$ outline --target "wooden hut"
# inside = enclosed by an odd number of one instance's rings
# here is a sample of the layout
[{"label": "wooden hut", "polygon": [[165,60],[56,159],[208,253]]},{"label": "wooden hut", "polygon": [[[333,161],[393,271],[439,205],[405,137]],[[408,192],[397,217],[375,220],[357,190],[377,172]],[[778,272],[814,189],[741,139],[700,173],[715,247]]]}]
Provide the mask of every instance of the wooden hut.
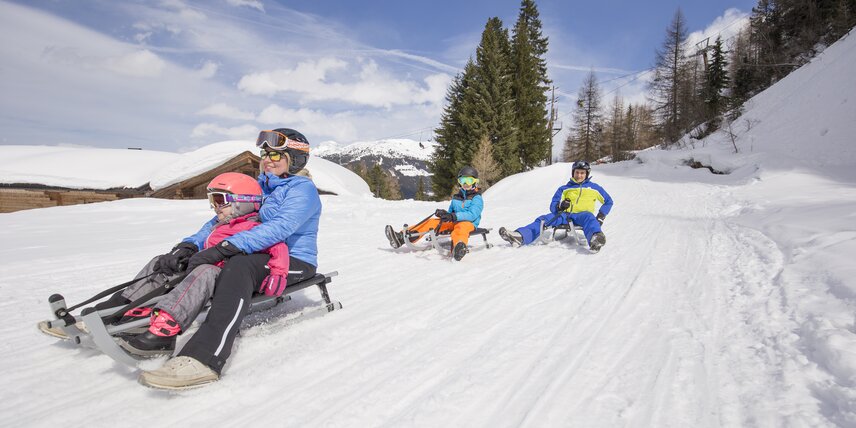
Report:
[{"label": "wooden hut", "polygon": [[159,198],[172,199],[203,199],[207,197],[207,184],[215,177],[220,174],[227,172],[237,172],[246,174],[252,177],[256,177],[259,173],[260,157],[248,151],[245,151],[222,164],[214,168],[182,181],[151,192],[148,196]]}]

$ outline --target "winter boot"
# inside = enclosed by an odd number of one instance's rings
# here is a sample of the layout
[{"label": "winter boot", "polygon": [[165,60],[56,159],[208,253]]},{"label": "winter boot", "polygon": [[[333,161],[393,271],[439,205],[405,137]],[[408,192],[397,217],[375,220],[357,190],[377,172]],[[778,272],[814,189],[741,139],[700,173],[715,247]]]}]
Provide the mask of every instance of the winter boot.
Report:
[{"label": "winter boot", "polygon": [[592,252],[598,252],[606,242],[605,235],[601,232],[594,233],[590,242],[590,248]]},{"label": "winter boot", "polygon": [[458,242],[454,247],[452,251],[452,255],[455,260],[459,261],[469,252],[468,248],[466,244],[462,242]]},{"label": "winter boot", "polygon": [[513,246],[515,245],[519,246],[523,245],[523,238],[521,234],[517,231],[513,231],[509,232],[506,228],[502,227],[499,230],[499,234],[502,239],[508,242]]},{"label": "winter boot", "polygon": [[179,356],[171,359],[164,364],[164,366],[156,370],[142,372],[138,380],[143,385],[158,389],[179,390],[197,387],[219,380],[219,374],[214,371],[210,368],[196,359],[186,356]]},{"label": "winter boot", "polygon": [[131,354],[148,357],[172,354],[175,348],[176,341],[176,337],[181,331],[181,329],[171,315],[161,310],[153,313],[150,326],[147,331],[131,338],[119,340],[119,345]]},{"label": "winter boot", "polygon": [[395,231],[391,225],[387,225],[385,228],[385,234],[389,241],[391,247],[395,249],[400,248],[404,243],[404,237],[402,232]]}]

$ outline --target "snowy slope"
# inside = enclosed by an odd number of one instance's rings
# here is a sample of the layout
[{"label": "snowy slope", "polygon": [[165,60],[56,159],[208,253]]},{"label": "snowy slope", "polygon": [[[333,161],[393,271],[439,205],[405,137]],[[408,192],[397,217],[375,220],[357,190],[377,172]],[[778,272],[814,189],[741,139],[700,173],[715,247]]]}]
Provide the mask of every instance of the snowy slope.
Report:
[{"label": "snowy slope", "polygon": [[[204,201],[128,200],[0,214],[0,310],[15,315],[0,326],[5,348],[0,358],[4,389],[0,419],[11,425],[115,425],[117,421],[157,420],[167,425],[374,426],[544,427],[549,426],[856,426],[856,229],[856,188],[844,171],[854,168],[854,144],[825,144],[825,136],[856,135],[856,118],[836,114],[856,98],[851,67],[856,39],[852,37],[825,50],[824,56],[763,93],[745,114],[758,120],[738,141],[754,147],[733,155],[721,135],[699,144],[696,150],[644,152],[639,161],[594,167],[593,176],[617,202],[605,225],[607,245],[598,255],[564,242],[513,249],[492,234],[493,249],[476,249],[457,264],[434,252],[390,251],[382,231],[384,225],[416,222],[445,203],[384,201],[357,196],[324,196],[319,242],[321,271],[340,271],[329,290],[345,307],[322,318],[288,325],[298,311],[319,301],[317,292],[300,292],[287,315],[243,332],[221,381],[205,388],[173,395],[149,390],[134,383],[137,374],[92,351],[80,350],[37,333],[34,323],[48,316],[46,297],[60,290],[73,302],[131,277],[151,256],[167,250],[211,215]],[[568,180],[570,165],[559,164],[506,178],[487,192],[483,227],[518,226],[545,212],[554,188]],[[792,89],[785,96],[803,109],[780,108],[795,116],[788,120],[768,115],[779,84]],[[731,175],[715,175],[681,165],[689,156],[731,169]],[[769,122],[809,122],[806,116],[830,127],[823,138],[810,126],[794,127],[781,134]],[[838,82],[833,102],[815,98],[821,82]],[[144,369],[157,366],[162,360],[143,362]]]}]

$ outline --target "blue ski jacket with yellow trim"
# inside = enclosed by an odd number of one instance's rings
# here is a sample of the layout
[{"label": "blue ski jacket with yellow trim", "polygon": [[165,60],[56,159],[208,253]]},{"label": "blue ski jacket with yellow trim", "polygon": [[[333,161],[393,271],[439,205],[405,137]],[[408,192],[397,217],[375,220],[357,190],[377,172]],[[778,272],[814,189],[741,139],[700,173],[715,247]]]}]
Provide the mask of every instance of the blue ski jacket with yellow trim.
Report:
[{"label": "blue ski jacket with yellow trim", "polygon": [[[252,229],[238,233],[228,238],[228,242],[248,254],[258,252],[281,242],[288,246],[289,255],[317,267],[317,237],[321,208],[321,203],[317,189],[311,179],[301,176],[288,176],[284,178],[270,173],[261,173],[258,180],[263,192],[263,202],[258,212],[262,223]],[[205,240],[217,222],[216,215],[195,234],[182,241],[195,243],[201,250]]]},{"label": "blue ski jacket with yellow trim", "polygon": [[558,214],[558,206],[561,200],[565,199],[569,199],[572,205],[563,212],[569,213],[590,212],[595,215],[596,201],[602,204],[598,212],[605,216],[608,215],[613,205],[613,201],[609,194],[599,185],[590,181],[591,177],[587,177],[584,181],[577,183],[572,179],[566,184],[557,189],[551,201],[550,208],[551,213]]}]

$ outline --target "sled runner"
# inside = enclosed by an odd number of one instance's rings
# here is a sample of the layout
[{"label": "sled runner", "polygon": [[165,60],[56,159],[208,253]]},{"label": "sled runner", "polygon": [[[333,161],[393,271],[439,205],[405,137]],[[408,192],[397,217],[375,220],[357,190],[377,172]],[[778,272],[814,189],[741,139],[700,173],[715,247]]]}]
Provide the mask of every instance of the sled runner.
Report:
[{"label": "sled runner", "polygon": [[[443,255],[448,255],[451,249],[451,230],[444,231],[437,233],[434,228],[428,231],[420,233],[416,232],[405,232],[404,244],[408,248],[415,251],[424,251],[433,248]],[[477,228],[469,233],[469,237],[480,236],[484,239],[484,248],[488,249],[494,246],[488,242],[487,235],[492,230],[488,228]],[[416,241],[422,238],[423,243],[416,244]],[[403,227],[407,230],[407,224]]]},{"label": "sled runner", "polygon": [[[142,302],[132,302],[127,305],[100,310],[90,307],[85,308],[76,316],[69,312],[80,305],[67,309],[64,297],[58,293],[49,297],[50,308],[56,319],[43,321],[38,324],[39,330],[46,334],[67,340],[76,345],[98,350],[119,362],[133,366],[146,357],[131,354],[124,350],[117,342],[123,334],[134,334],[145,330],[149,324],[148,317],[125,323],[115,323],[130,306],[151,306],[163,297],[163,294],[149,298]],[[301,313],[299,319],[314,318],[343,307],[341,303],[330,299],[327,286],[338,273],[334,271],[326,274],[317,274],[312,278],[287,286],[283,294],[278,296],[255,295],[248,310],[250,314],[271,309],[278,306],[291,299],[291,294],[312,286],[318,286],[324,305]],[[204,322],[208,310],[207,306],[196,319],[196,322]],[[100,298],[110,294],[102,292]],[[127,282],[126,287],[136,281]],[[119,291],[114,287],[111,291]]]},{"label": "sled runner", "polygon": [[542,219],[541,226],[542,233],[538,237],[536,241],[546,244],[552,241],[563,240],[572,236],[576,245],[588,245],[587,241],[584,234],[581,226],[577,226],[570,223],[552,227],[548,226],[544,226],[545,223]]}]

